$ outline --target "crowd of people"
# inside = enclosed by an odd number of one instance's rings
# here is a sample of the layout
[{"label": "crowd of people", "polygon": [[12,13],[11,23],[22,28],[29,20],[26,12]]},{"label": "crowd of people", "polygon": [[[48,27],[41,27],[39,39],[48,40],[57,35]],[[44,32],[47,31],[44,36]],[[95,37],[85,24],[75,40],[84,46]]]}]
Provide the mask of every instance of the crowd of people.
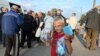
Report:
[{"label": "crowd of people", "polygon": [[[2,35],[2,39],[0,36],[0,41],[1,40],[2,40],[3,46],[6,47],[5,53],[4,56],[11,56],[10,51],[11,53],[11,51],[13,47],[13,52],[12,56],[19,56],[20,47],[23,48],[25,48],[25,42],[27,42],[27,46],[28,48],[32,48],[32,41],[36,41],[37,43],[33,46],[36,47],[39,45],[47,45],[51,46],[51,56],[64,56],[71,55],[73,51],[73,49],[71,45],[72,41],[77,34],[76,35],[78,27],[78,26],[82,26],[84,22],[85,26],[84,26],[86,33],[86,37],[85,35],[86,41],[86,47],[90,49],[91,50],[97,49],[96,48],[97,44],[96,43],[98,35],[99,35],[98,32],[100,28],[100,8],[98,7],[93,8],[92,10],[88,12],[84,20],[82,20],[79,24],[77,17],[76,18],[76,13],[72,13],[72,14],[68,19],[66,18],[62,15],[62,11],[58,9],[53,15],[51,11],[46,12],[48,13],[39,12],[35,12],[31,10],[27,11],[25,9],[25,11],[23,14],[20,8],[17,7],[19,6],[13,5],[11,8],[11,10],[6,9],[8,8],[3,7],[1,8],[0,19],[0,35],[1,37]],[[36,34],[39,29],[40,29],[40,33],[37,34],[40,36],[36,36]],[[80,33],[80,31],[77,32]]]}]

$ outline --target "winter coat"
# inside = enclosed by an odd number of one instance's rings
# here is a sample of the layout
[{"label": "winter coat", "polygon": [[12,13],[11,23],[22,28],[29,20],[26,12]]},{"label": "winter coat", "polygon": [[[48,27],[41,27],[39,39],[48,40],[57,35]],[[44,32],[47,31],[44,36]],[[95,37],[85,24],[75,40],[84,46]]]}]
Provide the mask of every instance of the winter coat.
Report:
[{"label": "winter coat", "polygon": [[4,14],[2,18],[2,32],[7,35],[11,35],[16,34],[19,32],[20,28],[23,23],[23,19],[19,14],[12,10],[10,10],[10,11]]},{"label": "winter coat", "polygon": [[89,12],[88,12],[86,16],[86,28],[91,28],[97,30],[99,30],[100,28],[100,13],[99,15],[97,11],[93,11],[93,10]]}]

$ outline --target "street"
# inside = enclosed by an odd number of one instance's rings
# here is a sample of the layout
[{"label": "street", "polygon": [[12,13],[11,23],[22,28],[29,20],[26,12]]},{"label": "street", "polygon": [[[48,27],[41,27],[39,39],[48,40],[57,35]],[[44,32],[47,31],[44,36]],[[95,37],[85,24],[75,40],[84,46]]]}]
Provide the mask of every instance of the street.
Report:
[{"label": "street", "polygon": [[[75,38],[72,43],[73,48],[73,52],[72,56],[100,56],[100,48],[96,47],[98,48],[94,51],[90,51],[86,48],[84,46],[82,43],[81,37],[77,37],[79,38]],[[26,49],[21,49],[20,56],[50,56],[50,47],[44,46],[39,46],[35,47],[30,48],[32,49],[24,48]],[[3,48],[0,44],[0,56],[3,56],[5,48]],[[36,43],[33,43],[33,47],[34,45]],[[80,43],[80,41],[81,41],[81,42]]]},{"label": "street", "polygon": [[[41,0],[43,1],[39,0],[0,0],[0,56],[62,56],[100,56],[100,0]],[[51,39],[51,41],[49,41],[52,46],[52,50],[48,43],[45,44],[41,42],[41,40],[45,42],[49,40]],[[66,55],[66,54],[67,53],[72,54],[70,55]],[[67,52],[65,53],[62,51],[67,50],[65,51]],[[3,47],[3,46],[7,46],[8,47]],[[73,37],[73,41],[72,38],[69,37]],[[12,50],[10,49],[13,48]],[[74,35],[75,33],[75,37]],[[72,43],[70,42],[72,41]],[[97,43],[97,47],[96,45]],[[65,49],[66,47],[67,49]],[[87,47],[89,48],[86,48]]]}]

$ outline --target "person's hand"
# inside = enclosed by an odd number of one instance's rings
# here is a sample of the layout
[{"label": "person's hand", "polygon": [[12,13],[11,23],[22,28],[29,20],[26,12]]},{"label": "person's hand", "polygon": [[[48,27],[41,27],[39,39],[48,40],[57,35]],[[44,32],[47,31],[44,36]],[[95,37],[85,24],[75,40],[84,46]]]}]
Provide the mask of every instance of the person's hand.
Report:
[{"label": "person's hand", "polygon": [[35,32],[36,31],[32,31],[33,35]]},{"label": "person's hand", "polygon": [[39,28],[40,26],[40,29],[43,25],[43,22],[40,22]]},{"label": "person's hand", "polygon": [[69,35],[66,34],[64,37],[66,39],[70,39]]},{"label": "person's hand", "polygon": [[74,37],[66,34],[64,37],[65,40],[73,40],[74,38]]},{"label": "person's hand", "polygon": [[42,26],[39,26],[39,28],[42,28]]}]

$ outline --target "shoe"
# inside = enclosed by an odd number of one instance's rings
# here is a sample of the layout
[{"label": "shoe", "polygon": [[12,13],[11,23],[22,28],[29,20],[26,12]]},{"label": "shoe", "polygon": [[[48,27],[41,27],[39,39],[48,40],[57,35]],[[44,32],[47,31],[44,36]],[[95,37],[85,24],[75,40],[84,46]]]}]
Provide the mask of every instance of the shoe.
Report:
[{"label": "shoe", "polygon": [[6,45],[3,45],[3,47],[6,47]]},{"label": "shoe", "polygon": [[22,48],[26,48],[24,46],[20,46]]},{"label": "shoe", "polygon": [[50,44],[49,43],[45,43],[46,46],[50,46]]},{"label": "shoe", "polygon": [[90,44],[88,43],[86,43],[86,48],[89,48],[90,46]]},{"label": "shoe", "polygon": [[28,46],[28,48],[32,48],[32,46]]},{"label": "shoe", "polygon": [[89,48],[89,50],[96,50],[96,48]]},{"label": "shoe", "polygon": [[13,55],[8,55],[11,56]]},{"label": "shoe", "polygon": [[100,49],[100,44],[98,46]]},{"label": "shoe", "polygon": [[33,48],[31,46],[27,48]]}]

